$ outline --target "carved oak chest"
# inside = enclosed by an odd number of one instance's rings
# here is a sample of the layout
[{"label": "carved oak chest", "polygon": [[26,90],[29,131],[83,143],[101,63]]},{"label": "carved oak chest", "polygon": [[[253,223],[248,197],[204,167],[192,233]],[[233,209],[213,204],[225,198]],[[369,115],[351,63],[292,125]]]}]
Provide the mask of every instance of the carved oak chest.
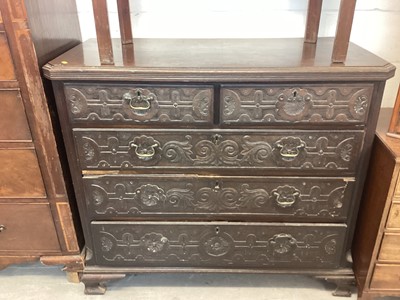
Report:
[{"label": "carved oak chest", "polygon": [[82,278],[89,293],[103,292],[103,281],[119,278],[130,272],[188,272],[193,271],[218,272],[301,273],[338,281],[339,289],[354,279],[349,252],[370,150],[385,82],[394,72],[393,66],[355,45],[351,45],[346,63],[330,65],[332,39],[320,39],[311,56],[301,39],[277,40],[159,40],[137,39],[131,48],[121,48],[117,42],[114,46],[115,66],[100,65],[96,41],[88,41],[49,63],[44,69],[45,75],[53,81],[59,113],[86,241],[86,267]]}]

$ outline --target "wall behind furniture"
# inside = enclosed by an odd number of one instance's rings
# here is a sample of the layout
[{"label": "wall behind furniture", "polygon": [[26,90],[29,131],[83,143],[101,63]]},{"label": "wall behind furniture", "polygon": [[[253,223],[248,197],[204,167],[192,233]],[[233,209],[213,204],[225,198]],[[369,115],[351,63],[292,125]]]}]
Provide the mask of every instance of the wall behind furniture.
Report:
[{"label": "wall behind furniture", "polygon": [[[229,38],[302,37],[304,32],[308,0],[161,0],[130,0],[133,22],[133,37],[162,38],[176,37],[183,38],[212,38],[225,37]],[[400,0],[358,0],[357,3],[351,41],[363,47],[394,64],[400,70]],[[324,0],[320,29],[320,36],[334,36],[340,0]],[[76,0],[82,33],[83,40],[95,37],[95,32],[92,9],[91,0]],[[396,77],[388,81],[382,105],[384,107],[393,106],[400,80],[400,71],[396,71]],[[116,0],[108,0],[112,37],[119,37],[119,33],[116,4]]]}]

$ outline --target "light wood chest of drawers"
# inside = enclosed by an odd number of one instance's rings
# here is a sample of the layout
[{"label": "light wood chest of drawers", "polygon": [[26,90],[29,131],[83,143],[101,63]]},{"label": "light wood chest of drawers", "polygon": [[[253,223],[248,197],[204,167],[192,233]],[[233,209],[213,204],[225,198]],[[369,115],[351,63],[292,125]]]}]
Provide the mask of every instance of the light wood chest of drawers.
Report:
[{"label": "light wood chest of drawers", "polygon": [[363,205],[360,211],[359,218],[357,223],[353,249],[354,263],[354,268],[359,288],[359,299],[372,299],[382,296],[400,296],[400,181],[399,177],[400,165],[400,140],[386,136],[390,117],[391,109],[382,109],[379,120],[379,124],[373,146],[371,161],[363,197]]},{"label": "light wood chest of drawers", "polygon": [[104,293],[104,281],[122,277],[131,272],[221,272],[298,273],[312,275],[339,283],[337,294],[346,295],[345,285],[354,281],[349,254],[359,202],[385,80],[393,75],[393,66],[352,44],[346,65],[330,65],[331,39],[319,39],[314,58],[304,53],[302,40],[138,40],[118,55],[118,42],[115,46],[115,66],[100,65],[96,42],[88,41],[49,63],[44,70],[53,83],[86,239],[87,257],[83,278],[88,293]]},{"label": "light wood chest of drawers", "polygon": [[80,34],[75,1],[41,1],[5,0],[0,2],[0,270],[12,264],[41,260],[45,264],[64,264],[72,279],[78,280],[75,272],[83,268],[83,260],[80,254],[83,239],[79,229],[79,217],[73,218],[72,211],[77,211],[72,191],[68,194],[71,179],[66,172],[67,166],[61,164],[63,161],[56,143],[55,126],[51,117],[51,104],[52,94],[51,85],[43,87],[40,68],[44,63],[80,43]]}]

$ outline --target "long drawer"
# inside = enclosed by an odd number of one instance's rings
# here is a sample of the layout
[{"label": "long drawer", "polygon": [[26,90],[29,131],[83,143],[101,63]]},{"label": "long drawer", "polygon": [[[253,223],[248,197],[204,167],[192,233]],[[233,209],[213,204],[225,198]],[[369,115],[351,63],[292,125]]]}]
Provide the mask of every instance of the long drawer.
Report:
[{"label": "long drawer", "polygon": [[103,129],[74,129],[77,151],[82,169],[155,169],[159,168],[180,169],[237,169],[253,169],[295,171],[302,174],[307,170],[317,170],[321,173],[334,174],[339,170],[348,174],[355,171],[363,141],[363,131],[253,131],[249,132],[228,130],[216,130],[212,131],[200,130],[185,131],[177,130],[163,130]]},{"label": "long drawer", "polygon": [[367,117],[373,90],[373,84],[329,84],[309,85],[288,86],[290,85],[223,85],[221,88],[221,122],[224,124],[248,125],[263,124],[293,124],[295,123],[315,125],[324,124],[360,124],[365,123]]},{"label": "long drawer", "polygon": [[89,215],[92,219],[156,217],[163,218],[174,217],[212,219],[225,218],[244,220],[250,217],[258,217],[264,220],[295,221],[345,221],[351,200],[354,184],[354,178],[309,178],[287,177],[227,177],[184,175],[115,175],[87,176],[83,177],[86,201]]},{"label": "long drawer", "polygon": [[98,123],[105,124],[150,124],[164,123],[181,125],[196,124],[205,124],[213,122],[213,102],[214,92],[212,86],[187,85],[110,84],[90,84],[74,83],[72,84],[65,84],[64,88],[69,115],[72,122]]},{"label": "long drawer", "polygon": [[371,290],[389,290],[400,291],[400,264],[376,264],[372,278],[370,286]]},{"label": "long drawer", "polygon": [[14,255],[20,251],[26,255],[38,252],[60,252],[58,239],[51,212],[49,205],[44,203],[38,204],[14,204],[0,203],[0,251],[7,251]]},{"label": "long drawer", "polygon": [[255,268],[270,268],[274,267],[285,268],[333,268],[338,266],[342,250],[346,229],[345,225],[302,224],[264,223],[197,222],[92,222],[91,226],[93,234],[95,260],[98,265],[105,265],[130,267],[166,267]]}]

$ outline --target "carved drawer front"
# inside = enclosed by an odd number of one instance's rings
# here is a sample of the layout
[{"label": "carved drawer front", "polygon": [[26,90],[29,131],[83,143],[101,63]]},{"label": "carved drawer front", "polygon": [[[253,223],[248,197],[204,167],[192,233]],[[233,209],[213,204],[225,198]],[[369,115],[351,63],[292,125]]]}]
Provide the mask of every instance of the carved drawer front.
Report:
[{"label": "carved drawer front", "polygon": [[337,267],[341,256],[346,225],[296,224],[259,223],[199,222],[92,222],[92,230],[94,237],[96,263],[100,265],[147,267],[165,267],[258,268],[282,267],[287,268],[327,268]]},{"label": "carved drawer front", "polygon": [[353,189],[353,179],[327,178],[259,177],[212,177],[172,175],[110,175],[108,176],[84,176],[84,184],[88,211],[91,217],[97,219],[103,219],[107,217],[139,217],[148,216],[166,218],[170,216],[184,215],[185,219],[190,218],[217,218],[222,216],[242,220],[246,219],[250,215],[267,217],[269,219],[288,221],[298,220],[345,221]]},{"label": "carved drawer front", "polygon": [[393,203],[391,208],[390,211],[386,227],[390,229],[399,229],[400,231],[400,203]]},{"label": "carved drawer front", "polygon": [[10,255],[14,255],[19,253],[27,255],[38,251],[42,252],[60,252],[59,244],[55,229],[51,212],[49,205],[44,203],[38,204],[12,204],[0,203],[0,251],[10,251]]},{"label": "carved drawer front", "polygon": [[268,85],[234,86],[223,86],[221,89],[221,119],[223,124],[265,124],[269,123],[278,124],[298,123],[313,124],[347,124],[356,124],[365,123],[367,117],[373,89],[373,84],[358,84],[350,85],[332,84],[330,85],[284,86]]},{"label": "carved drawer front", "polygon": [[71,121],[96,122],[113,124],[120,123],[132,124],[161,123],[190,124],[205,124],[213,122],[213,86],[199,86],[147,85],[127,84],[123,85],[119,84],[65,84],[65,90],[66,100]]},{"label": "carved drawer front", "polygon": [[374,272],[371,282],[370,288],[374,290],[393,290],[400,291],[400,264],[396,265],[394,264],[386,265],[380,264],[376,264]]},{"label": "carved drawer front", "polygon": [[301,171],[306,170],[318,170],[324,173],[334,173],[339,170],[353,172],[355,168],[362,143],[363,131],[274,131],[245,133],[241,131],[217,131],[195,130],[189,131],[170,130],[160,131],[123,129],[117,130],[97,129],[75,129],[74,133],[82,169],[136,169],[173,168],[180,169],[184,168],[199,169],[234,169],[238,167],[250,169],[293,170]]},{"label": "carved drawer front", "polygon": [[386,233],[385,232],[382,242],[381,248],[379,254],[379,258],[377,258],[381,261],[392,261],[400,263],[400,234]]}]

